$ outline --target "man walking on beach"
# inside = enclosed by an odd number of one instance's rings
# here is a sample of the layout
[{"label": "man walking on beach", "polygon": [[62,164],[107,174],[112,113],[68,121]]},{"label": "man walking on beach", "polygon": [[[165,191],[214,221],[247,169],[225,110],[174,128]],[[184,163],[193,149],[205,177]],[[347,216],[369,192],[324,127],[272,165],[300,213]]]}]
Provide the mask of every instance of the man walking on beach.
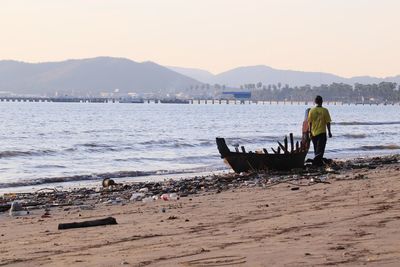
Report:
[{"label": "man walking on beach", "polygon": [[313,143],[314,151],[315,156],[313,161],[313,165],[318,166],[323,166],[323,157],[325,150],[327,139],[326,129],[328,129],[328,135],[330,139],[332,137],[331,130],[331,118],[328,109],[322,107],[323,100],[322,97],[318,95],[315,100],[316,107],[312,108],[309,113],[308,117],[308,121],[310,128],[310,133],[311,139]]}]

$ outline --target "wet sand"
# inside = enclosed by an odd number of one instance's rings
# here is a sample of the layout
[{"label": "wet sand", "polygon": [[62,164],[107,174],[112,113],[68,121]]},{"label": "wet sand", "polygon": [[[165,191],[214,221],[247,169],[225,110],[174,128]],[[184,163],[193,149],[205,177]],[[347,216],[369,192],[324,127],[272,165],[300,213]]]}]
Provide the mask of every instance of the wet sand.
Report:
[{"label": "wet sand", "polygon": [[[361,168],[330,175],[328,180],[331,184],[319,183],[309,186],[284,183],[271,187],[259,187],[245,186],[220,192],[203,192],[173,201],[158,201],[146,204],[137,202],[121,205],[99,204],[92,210],[82,210],[77,206],[51,208],[51,218],[40,218],[44,210],[33,210],[30,216],[14,218],[5,213],[0,215],[0,266],[189,266],[362,266],[398,266],[400,259],[400,162],[371,168]],[[63,230],[57,230],[57,224],[101,218],[109,216],[115,217],[119,225]]]}]

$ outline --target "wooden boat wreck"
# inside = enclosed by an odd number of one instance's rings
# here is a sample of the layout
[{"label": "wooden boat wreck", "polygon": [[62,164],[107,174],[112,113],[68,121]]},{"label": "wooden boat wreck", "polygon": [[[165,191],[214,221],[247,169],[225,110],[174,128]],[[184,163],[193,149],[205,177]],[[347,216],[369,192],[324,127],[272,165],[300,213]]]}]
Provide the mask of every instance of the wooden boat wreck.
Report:
[{"label": "wooden boat wreck", "polygon": [[224,138],[216,138],[217,146],[222,158],[228,163],[233,170],[237,173],[252,171],[275,170],[289,170],[297,168],[303,168],[304,166],[305,158],[308,152],[310,143],[308,139],[303,134],[303,139],[299,144],[298,140],[294,145],[293,135],[291,132],[289,136],[290,142],[290,149],[288,146],[288,139],[286,135],[282,145],[279,141],[277,149],[271,148],[271,153],[265,148],[261,151],[252,152],[252,151],[247,152],[243,146],[241,148],[241,152],[236,146],[234,151],[230,151],[226,143]]}]

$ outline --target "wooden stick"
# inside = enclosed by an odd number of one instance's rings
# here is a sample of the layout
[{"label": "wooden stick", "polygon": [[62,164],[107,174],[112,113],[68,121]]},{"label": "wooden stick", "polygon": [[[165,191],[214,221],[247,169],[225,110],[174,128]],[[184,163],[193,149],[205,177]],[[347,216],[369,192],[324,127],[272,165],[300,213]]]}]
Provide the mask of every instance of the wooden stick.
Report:
[{"label": "wooden stick", "polygon": [[277,151],[273,148],[271,146],[271,150],[275,153],[273,154],[277,154]]},{"label": "wooden stick", "polygon": [[239,151],[238,147],[235,147],[235,151],[238,152],[239,152]]},{"label": "wooden stick", "polygon": [[284,141],[284,151],[287,151],[288,153],[288,140],[287,136],[285,136]]},{"label": "wooden stick", "polygon": [[286,154],[290,153],[287,151],[287,147],[286,147],[283,145],[278,141],[279,148],[281,148],[285,154]]},{"label": "wooden stick", "polygon": [[62,223],[58,225],[58,229],[61,230],[66,229],[77,228],[90,227],[106,225],[113,225],[117,224],[117,222],[115,218],[111,217],[107,217],[107,218],[95,220],[86,221],[80,222],[66,223]]},{"label": "wooden stick", "polygon": [[296,152],[300,151],[299,150],[299,141],[297,141],[296,144]]},{"label": "wooden stick", "polygon": [[280,153],[281,148],[279,146],[277,149],[277,154],[281,154]]},{"label": "wooden stick", "polygon": [[245,148],[244,146],[241,146],[241,149],[243,153],[246,153]]},{"label": "wooden stick", "polygon": [[289,136],[290,139],[291,151],[289,152],[293,153],[294,149],[294,146],[293,133],[290,133]]},{"label": "wooden stick", "polygon": [[263,150],[265,154],[269,154],[266,148],[263,148]]}]

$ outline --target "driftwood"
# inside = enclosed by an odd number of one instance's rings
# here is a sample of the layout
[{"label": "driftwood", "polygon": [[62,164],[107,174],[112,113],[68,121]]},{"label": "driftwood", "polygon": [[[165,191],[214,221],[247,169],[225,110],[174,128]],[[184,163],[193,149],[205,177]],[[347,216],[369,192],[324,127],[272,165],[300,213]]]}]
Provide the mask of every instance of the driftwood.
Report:
[{"label": "driftwood", "polygon": [[4,212],[10,209],[11,208],[11,204],[0,204],[0,212]]},{"label": "driftwood", "polygon": [[284,147],[283,151],[286,153],[288,153],[288,141],[287,136],[285,136],[284,141]]},{"label": "driftwood", "polygon": [[[280,148],[283,150],[284,154],[289,154],[288,149],[287,151],[287,146],[282,145],[278,140],[279,149]],[[287,142],[286,143],[287,145]]]},{"label": "driftwood", "polygon": [[293,153],[294,151],[294,144],[293,133],[290,133],[289,135],[290,139],[291,151],[289,152]]},{"label": "driftwood", "polygon": [[117,224],[117,222],[115,218],[111,217],[107,217],[107,218],[95,220],[79,222],[67,223],[62,223],[58,225],[58,229],[61,230],[66,229],[77,228],[90,227],[106,225],[113,225]]}]

